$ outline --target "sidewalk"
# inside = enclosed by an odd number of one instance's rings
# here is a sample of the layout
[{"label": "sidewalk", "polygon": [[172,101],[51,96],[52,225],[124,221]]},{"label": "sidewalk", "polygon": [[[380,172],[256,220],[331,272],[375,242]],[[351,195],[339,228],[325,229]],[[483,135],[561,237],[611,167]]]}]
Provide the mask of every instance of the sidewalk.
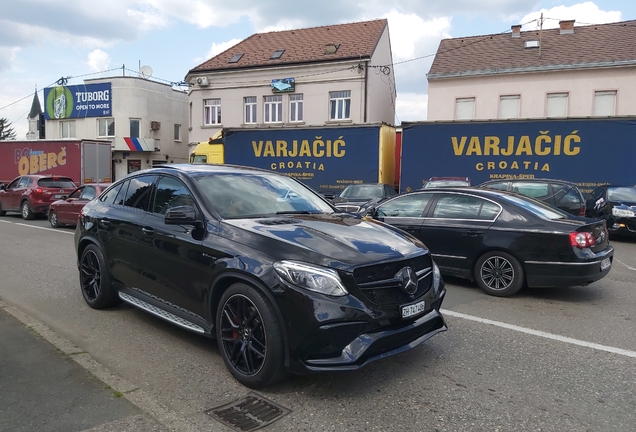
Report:
[{"label": "sidewalk", "polygon": [[[54,337],[58,336],[39,323],[31,328],[27,327],[29,317],[0,301],[0,431],[15,432],[66,431],[159,431],[167,429],[145,414],[119,392],[108,386],[76,361],[77,357],[87,354],[71,353],[41,336],[49,331]],[[66,344],[72,349],[73,345],[60,338],[62,345]]]}]

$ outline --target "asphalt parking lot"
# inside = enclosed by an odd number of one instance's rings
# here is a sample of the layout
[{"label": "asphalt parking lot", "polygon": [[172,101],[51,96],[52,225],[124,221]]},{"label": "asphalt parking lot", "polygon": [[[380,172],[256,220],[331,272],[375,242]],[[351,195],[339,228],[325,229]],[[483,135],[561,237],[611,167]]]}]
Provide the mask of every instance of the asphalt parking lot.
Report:
[{"label": "asphalt parking lot", "polygon": [[[613,240],[616,252],[612,270],[605,279],[586,287],[558,289],[524,290],[509,299],[486,296],[476,285],[457,279],[446,278],[448,293],[443,308],[450,329],[415,349],[371,364],[359,371],[297,376],[257,393],[291,411],[265,429],[269,430],[441,430],[445,431],[516,430],[632,430],[636,401],[636,240]],[[0,217],[0,238],[2,242],[0,299],[5,308],[14,308],[79,349],[63,358],[65,367],[82,362],[102,367],[86,382],[96,384],[95,393],[109,402],[116,391],[122,394],[115,402],[123,405],[109,417],[90,409],[75,411],[81,421],[72,430],[83,430],[124,420],[131,421],[129,430],[143,430],[146,424],[159,425],[166,430],[233,430],[211,417],[206,411],[249,395],[252,391],[236,383],[226,370],[214,342],[182,330],[126,305],[99,312],[86,307],[78,289],[71,229],[51,230],[46,220],[24,222],[18,217]],[[55,396],[36,387],[28,389],[34,400],[48,400]],[[57,415],[46,410],[59,404],[38,403],[41,414]],[[1,319],[2,335],[16,327]],[[1,430],[31,430],[26,422],[24,427]],[[30,355],[47,356],[26,348]],[[139,416],[149,423],[133,423]],[[68,392],[58,390],[57,395],[68,396]]]}]

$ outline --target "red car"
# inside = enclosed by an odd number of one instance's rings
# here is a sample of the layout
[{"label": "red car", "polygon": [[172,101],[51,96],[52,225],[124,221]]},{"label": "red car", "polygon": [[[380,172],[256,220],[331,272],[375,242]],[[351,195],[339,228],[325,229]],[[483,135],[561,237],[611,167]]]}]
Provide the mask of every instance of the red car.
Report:
[{"label": "red car", "polygon": [[68,177],[64,177],[47,175],[25,175],[17,178],[12,181],[6,186],[0,186],[0,216],[4,216],[8,212],[19,212],[24,219],[33,219],[36,215],[41,214],[46,215],[50,205],[54,201],[68,195],[76,186],[72,179]]},{"label": "red car", "polygon": [[80,210],[90,201],[100,195],[102,191],[108,187],[111,183],[96,183],[94,184],[86,184],[76,188],[68,196],[54,202],[50,206],[48,213],[48,219],[52,227],[57,228],[66,225],[76,225],[78,221]]}]

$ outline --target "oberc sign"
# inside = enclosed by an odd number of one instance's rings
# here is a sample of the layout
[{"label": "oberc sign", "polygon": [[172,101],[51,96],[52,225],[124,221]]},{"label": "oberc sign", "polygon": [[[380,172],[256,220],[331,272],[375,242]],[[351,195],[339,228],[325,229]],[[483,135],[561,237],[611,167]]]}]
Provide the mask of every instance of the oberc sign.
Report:
[{"label": "oberc sign", "polygon": [[112,116],[112,98],[111,83],[102,83],[100,84],[93,84],[73,86],[60,86],[45,88],[44,93],[45,106],[44,115],[47,120],[55,119]]}]

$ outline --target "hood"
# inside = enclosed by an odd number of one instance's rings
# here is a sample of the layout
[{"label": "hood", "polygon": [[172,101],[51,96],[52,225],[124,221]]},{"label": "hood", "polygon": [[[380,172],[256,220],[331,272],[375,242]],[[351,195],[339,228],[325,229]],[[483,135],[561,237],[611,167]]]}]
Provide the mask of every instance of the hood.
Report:
[{"label": "hood", "polygon": [[344,214],[314,214],[312,215],[282,215],[278,217],[251,219],[232,219],[223,221],[222,235],[231,235],[234,240],[251,246],[279,259],[286,259],[310,262],[334,268],[344,269],[351,266],[387,261],[395,261],[422,254],[425,247],[419,240],[395,228],[374,220],[367,220]]}]

